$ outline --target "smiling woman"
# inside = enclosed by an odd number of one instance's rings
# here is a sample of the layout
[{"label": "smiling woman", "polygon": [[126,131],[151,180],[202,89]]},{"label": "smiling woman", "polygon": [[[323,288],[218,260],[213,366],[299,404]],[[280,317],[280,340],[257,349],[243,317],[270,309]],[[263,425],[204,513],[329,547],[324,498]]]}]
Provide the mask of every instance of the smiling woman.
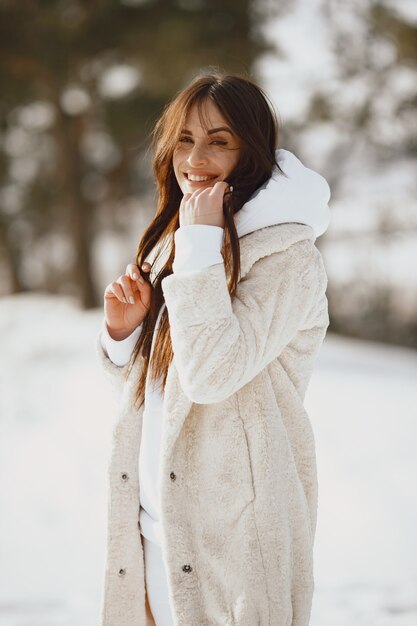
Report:
[{"label": "smiling woman", "polygon": [[[228,126],[218,107],[211,101],[206,101],[201,115],[196,104],[192,107],[185,121],[186,129],[182,130],[173,155],[173,166],[177,181],[184,195],[180,207],[180,226],[195,224],[204,224],[224,227],[223,205],[226,191],[230,191],[229,185],[225,182],[237,166],[240,156],[240,143],[238,138]],[[206,193],[196,193],[197,190],[207,190]]]},{"label": "smiling woman", "polygon": [[228,126],[227,122],[216,105],[210,101],[204,102],[203,118],[196,104],[192,107],[185,121],[186,129],[182,129],[173,157],[173,164],[175,175],[181,190],[184,194],[209,186],[218,181],[226,181],[236,166],[240,156],[240,143],[238,138]]},{"label": "smiling woman", "polygon": [[326,181],[285,150],[277,149],[278,129],[272,106],[261,89],[247,77],[211,73],[197,78],[171,101],[155,126],[153,168],[158,188],[156,216],[140,240],[136,260],[104,292],[104,323],[97,342],[98,359],[121,395],[109,471],[110,481],[107,564],[102,616],[102,626],[184,626],[210,624],[242,626],[308,626],[313,592],[313,548],[317,510],[317,480],[313,432],[303,402],[313,365],[329,324],[326,295],[327,277],[315,240],[329,224],[329,189]]}]

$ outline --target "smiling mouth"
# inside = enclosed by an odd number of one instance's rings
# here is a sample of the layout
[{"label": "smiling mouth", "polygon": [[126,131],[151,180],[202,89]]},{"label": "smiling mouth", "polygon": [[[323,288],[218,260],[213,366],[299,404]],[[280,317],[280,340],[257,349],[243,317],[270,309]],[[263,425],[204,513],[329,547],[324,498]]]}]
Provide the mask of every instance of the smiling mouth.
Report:
[{"label": "smiling mouth", "polygon": [[207,182],[215,179],[219,176],[215,175],[198,175],[190,174],[185,172],[184,175],[187,180],[191,182]]}]

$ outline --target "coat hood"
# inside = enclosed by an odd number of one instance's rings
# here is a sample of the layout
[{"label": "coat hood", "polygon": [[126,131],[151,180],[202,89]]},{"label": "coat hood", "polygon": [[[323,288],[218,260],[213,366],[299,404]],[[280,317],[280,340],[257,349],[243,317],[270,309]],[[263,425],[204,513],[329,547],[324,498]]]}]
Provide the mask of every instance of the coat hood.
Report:
[{"label": "coat hood", "polygon": [[301,223],[312,227],[317,237],[323,234],[328,228],[330,221],[330,210],[328,204],[330,197],[330,188],[324,177],[306,166],[291,152],[283,149],[277,149],[276,154],[277,161],[285,176],[276,167],[271,177],[266,183],[256,190],[252,196],[234,216],[236,228],[239,237],[268,226],[291,222]]}]

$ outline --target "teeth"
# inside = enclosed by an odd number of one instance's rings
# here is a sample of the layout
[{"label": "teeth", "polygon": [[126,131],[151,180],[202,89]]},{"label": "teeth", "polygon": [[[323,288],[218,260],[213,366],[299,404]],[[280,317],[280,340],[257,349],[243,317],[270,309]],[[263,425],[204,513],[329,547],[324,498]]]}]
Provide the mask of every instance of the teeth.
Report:
[{"label": "teeth", "polygon": [[187,175],[189,180],[195,182],[200,182],[207,181],[216,177],[210,176],[199,176],[191,174],[189,174]]}]

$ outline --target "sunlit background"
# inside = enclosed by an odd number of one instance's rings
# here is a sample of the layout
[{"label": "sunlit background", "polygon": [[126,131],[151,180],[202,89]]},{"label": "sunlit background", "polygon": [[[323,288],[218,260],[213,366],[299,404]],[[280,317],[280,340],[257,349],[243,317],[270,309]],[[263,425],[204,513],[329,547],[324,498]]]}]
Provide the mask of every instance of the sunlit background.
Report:
[{"label": "sunlit background", "polygon": [[98,626],[105,558],[107,468],[115,403],[94,358],[94,341],[102,321],[103,290],[134,259],[138,240],[155,212],[155,195],[150,169],[149,134],[166,101],[200,71],[215,66],[252,75],[273,99],[281,120],[280,146],[294,152],[305,164],[326,176],[332,191],[330,228],[317,242],[327,268],[330,324],[305,401],[316,437],[319,478],[319,506],[315,553],[315,592],[310,626],[415,626],[417,622],[417,276],[417,3],[410,0],[106,0],[41,2],[0,0],[0,626]]}]

